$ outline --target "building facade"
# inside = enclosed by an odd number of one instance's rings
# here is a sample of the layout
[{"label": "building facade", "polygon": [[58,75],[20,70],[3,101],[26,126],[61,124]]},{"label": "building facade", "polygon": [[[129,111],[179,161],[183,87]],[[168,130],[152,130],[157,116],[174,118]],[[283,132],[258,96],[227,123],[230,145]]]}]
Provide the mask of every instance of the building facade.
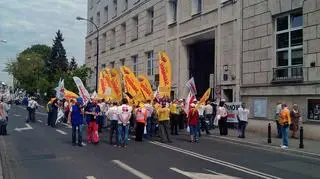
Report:
[{"label": "building facade", "polygon": [[[157,52],[166,50],[172,62],[173,78],[173,86],[172,93],[174,97],[184,98],[188,92],[185,85],[189,77],[194,77],[200,96],[209,87],[213,87],[215,98],[224,98],[228,101],[239,101],[247,103],[251,110],[250,117],[256,119],[274,119],[274,112],[275,104],[279,101],[285,102],[290,106],[295,103],[300,106],[305,120],[312,121],[320,121],[320,2],[316,0],[103,0],[88,0],[88,18],[98,24],[100,33],[100,56],[99,69],[106,67],[117,67],[124,65],[131,67],[136,74],[147,74],[155,89],[157,85],[158,75]],[[88,33],[86,39],[86,64],[90,67],[95,68],[96,34],[92,26],[88,24]],[[252,123],[265,127],[267,120],[258,120]],[[95,81],[93,74],[93,79],[89,80],[89,84],[94,87]]]}]

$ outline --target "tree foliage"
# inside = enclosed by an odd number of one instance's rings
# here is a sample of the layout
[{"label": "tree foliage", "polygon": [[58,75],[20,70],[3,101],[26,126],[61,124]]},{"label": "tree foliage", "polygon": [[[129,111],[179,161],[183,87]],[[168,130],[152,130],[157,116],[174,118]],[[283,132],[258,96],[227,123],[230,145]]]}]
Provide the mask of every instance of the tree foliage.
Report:
[{"label": "tree foliage", "polygon": [[85,66],[86,65],[79,66],[76,59],[72,57],[69,64],[66,53],[62,43],[64,39],[60,30],[56,34],[52,48],[48,46],[39,44],[30,47],[26,49],[18,55],[16,61],[13,61],[6,64],[5,71],[12,75],[15,80],[15,88],[25,89],[29,93],[33,93],[38,91],[42,94],[47,93],[48,97],[52,97],[56,94],[54,90],[60,78],[65,79],[65,88],[72,91],[77,93],[78,91],[72,77],[77,75],[83,82],[86,86],[86,80],[92,73],[91,69]]}]

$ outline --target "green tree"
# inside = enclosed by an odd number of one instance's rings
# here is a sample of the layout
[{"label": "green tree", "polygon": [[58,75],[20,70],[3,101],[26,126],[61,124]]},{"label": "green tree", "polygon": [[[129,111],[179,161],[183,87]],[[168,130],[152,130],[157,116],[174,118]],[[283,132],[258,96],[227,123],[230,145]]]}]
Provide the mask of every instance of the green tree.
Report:
[{"label": "green tree", "polygon": [[69,70],[72,71],[78,68],[78,65],[75,58],[73,57],[72,57],[69,64]]},{"label": "green tree", "polygon": [[64,48],[62,43],[64,40],[63,36],[60,30],[58,30],[58,31],[54,40],[53,39],[53,44],[50,56],[46,61],[45,63],[45,67],[47,74],[49,80],[53,81],[57,81],[62,76],[64,76],[64,73],[67,73],[68,69],[69,66],[67,57],[66,56],[66,52]]},{"label": "green tree", "polygon": [[78,91],[78,90],[73,80],[73,77],[76,76],[80,78],[83,82],[85,87],[86,85],[86,80],[91,76],[92,72],[92,70],[84,65],[78,67],[71,71],[71,70],[64,76],[65,84],[65,88],[69,90],[77,93]]}]

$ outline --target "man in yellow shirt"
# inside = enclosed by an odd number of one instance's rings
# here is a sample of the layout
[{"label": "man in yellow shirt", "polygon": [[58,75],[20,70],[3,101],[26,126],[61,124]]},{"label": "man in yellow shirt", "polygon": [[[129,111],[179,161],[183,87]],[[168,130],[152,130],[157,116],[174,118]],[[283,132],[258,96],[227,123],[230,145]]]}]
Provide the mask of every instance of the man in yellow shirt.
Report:
[{"label": "man in yellow shirt", "polygon": [[169,125],[170,109],[167,107],[165,102],[163,102],[162,105],[162,107],[157,109],[158,118],[160,131],[160,142],[162,142],[163,143],[165,138],[167,138],[168,142],[171,143],[172,141],[170,140],[169,131]]},{"label": "man in yellow shirt", "polygon": [[177,102],[178,101],[174,100],[171,105],[170,108],[170,116],[171,126],[170,124],[171,128],[171,135],[178,135],[178,127],[179,113],[178,109]]},{"label": "man in yellow shirt", "polygon": [[282,109],[280,113],[280,117],[279,124],[281,125],[281,129],[282,137],[283,141],[281,147],[283,149],[287,149],[288,147],[288,137],[289,127],[291,123],[290,112],[287,105],[286,104],[282,104]]}]

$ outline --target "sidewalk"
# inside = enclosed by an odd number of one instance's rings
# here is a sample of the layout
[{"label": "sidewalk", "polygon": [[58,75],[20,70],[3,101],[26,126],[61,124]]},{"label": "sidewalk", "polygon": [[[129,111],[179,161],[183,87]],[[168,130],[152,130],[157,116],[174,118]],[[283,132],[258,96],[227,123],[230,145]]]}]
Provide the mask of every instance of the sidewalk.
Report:
[{"label": "sidewalk", "polygon": [[[212,133],[209,137],[221,139],[230,141],[238,143],[245,144],[252,146],[259,147],[266,147],[274,149],[279,149],[280,151],[280,146],[282,142],[282,139],[276,138],[271,138],[272,142],[271,144],[268,144],[268,140],[267,136],[260,136],[250,132],[246,132],[246,138],[238,138],[238,131],[233,129],[229,129],[228,132],[228,136],[220,136],[219,131],[220,130],[216,128],[216,129],[209,131]],[[320,142],[318,141],[306,140],[302,141],[304,142],[304,148],[300,149],[299,146],[299,139],[295,139],[289,138],[289,147],[288,151],[290,151],[294,153],[316,157],[320,159]]]}]

